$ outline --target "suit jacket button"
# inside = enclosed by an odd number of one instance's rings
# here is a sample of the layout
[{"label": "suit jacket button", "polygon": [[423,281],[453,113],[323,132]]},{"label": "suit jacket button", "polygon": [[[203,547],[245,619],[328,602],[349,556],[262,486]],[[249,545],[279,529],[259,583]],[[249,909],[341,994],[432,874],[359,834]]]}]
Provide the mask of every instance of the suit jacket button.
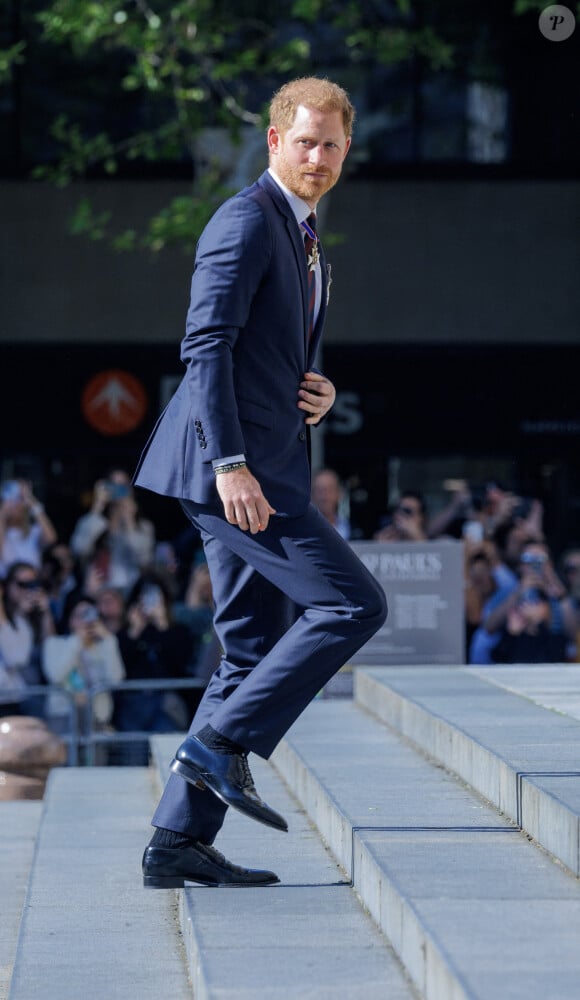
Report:
[{"label": "suit jacket button", "polygon": [[298,437],[298,439],[302,442],[306,440],[306,434],[304,431],[300,431]]}]

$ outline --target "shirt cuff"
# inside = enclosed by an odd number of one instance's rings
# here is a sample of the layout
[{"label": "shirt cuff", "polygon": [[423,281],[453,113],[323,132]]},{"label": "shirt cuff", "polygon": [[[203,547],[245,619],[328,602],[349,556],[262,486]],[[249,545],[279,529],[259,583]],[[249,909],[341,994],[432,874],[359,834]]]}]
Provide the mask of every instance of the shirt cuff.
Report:
[{"label": "shirt cuff", "polygon": [[214,470],[219,467],[225,465],[242,462],[246,462],[245,454],[239,454],[237,455],[220,458],[212,461],[212,466]]}]

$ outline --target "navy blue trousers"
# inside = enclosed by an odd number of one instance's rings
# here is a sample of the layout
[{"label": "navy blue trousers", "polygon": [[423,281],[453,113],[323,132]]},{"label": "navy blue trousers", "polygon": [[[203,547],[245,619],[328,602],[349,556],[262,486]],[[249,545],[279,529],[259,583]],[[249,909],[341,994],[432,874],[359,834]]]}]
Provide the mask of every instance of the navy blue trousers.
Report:
[{"label": "navy blue trousers", "polygon": [[[229,523],[214,509],[183,501],[184,511],[200,531],[211,576],[215,606],[214,624],[224,655],[207,688],[189,730],[193,735],[208,723],[226,737],[267,759],[286,731],[323,686],[384,623],[387,612],[385,593],[348,545],[312,504],[300,517],[273,516],[266,531],[252,535]],[[199,790],[177,775],[171,775],[151,823],[208,843],[212,843],[223,822],[227,807],[209,790]]]}]

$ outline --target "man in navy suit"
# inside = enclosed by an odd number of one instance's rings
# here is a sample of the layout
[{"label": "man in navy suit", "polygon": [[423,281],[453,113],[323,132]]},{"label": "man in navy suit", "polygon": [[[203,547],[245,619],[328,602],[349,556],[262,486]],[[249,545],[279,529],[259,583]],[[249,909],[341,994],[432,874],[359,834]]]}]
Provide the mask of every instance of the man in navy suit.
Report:
[{"label": "man in navy suit", "polygon": [[209,222],[198,243],[182,357],[187,369],[184,379],[159,421],[141,459],[135,478],[137,485],[180,499],[184,511],[201,533],[212,581],[215,605],[215,626],[224,654],[200,704],[187,737],[171,765],[172,772],[152,821],[156,830],[143,858],[144,884],[152,888],[181,887],[189,881],[210,885],[261,885],[279,881],[273,872],[242,868],[228,861],[212,847],[229,805],[276,829],[287,830],[287,822],[258,796],[246,758],[251,750],[266,759],[289,727],[326,682],[380,627],[387,616],[384,592],[347,545],[310,502],[309,434],[333,406],[336,392],[331,382],[313,366],[329,298],[330,270],[316,232],[315,210],[320,199],[337,181],[350,146],[354,111],[346,93],[330,81],[307,77],[287,83],[272,99],[268,132],[269,168],[254,184],[226,202]]}]

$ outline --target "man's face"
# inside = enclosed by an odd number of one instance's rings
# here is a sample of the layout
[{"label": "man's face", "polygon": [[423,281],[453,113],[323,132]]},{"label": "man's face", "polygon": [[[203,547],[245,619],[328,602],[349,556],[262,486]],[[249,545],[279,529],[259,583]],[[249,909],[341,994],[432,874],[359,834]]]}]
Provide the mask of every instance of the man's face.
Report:
[{"label": "man's face", "polygon": [[325,515],[336,513],[341,499],[341,491],[338,479],[331,473],[320,472],[313,480],[312,493],[312,501],[319,509]]},{"label": "man's face", "polygon": [[268,131],[268,144],[271,167],[286,187],[305,201],[313,210],[321,197],[337,183],[351,141],[345,134],[341,112],[322,112],[299,104],[292,126],[284,133],[271,126]]}]

